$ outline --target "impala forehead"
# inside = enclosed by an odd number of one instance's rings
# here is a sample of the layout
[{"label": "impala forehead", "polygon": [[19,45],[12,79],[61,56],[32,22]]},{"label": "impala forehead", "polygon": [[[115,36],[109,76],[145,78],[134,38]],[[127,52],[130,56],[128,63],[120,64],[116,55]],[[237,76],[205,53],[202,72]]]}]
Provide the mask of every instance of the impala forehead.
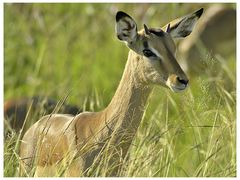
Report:
[{"label": "impala forehead", "polygon": [[156,51],[161,54],[167,53],[171,52],[171,53],[175,54],[176,48],[176,46],[173,40],[169,34],[161,31],[160,31],[156,33],[158,33],[158,35],[155,34],[156,32],[149,35],[145,36],[142,40],[143,49],[149,49],[156,52]]}]

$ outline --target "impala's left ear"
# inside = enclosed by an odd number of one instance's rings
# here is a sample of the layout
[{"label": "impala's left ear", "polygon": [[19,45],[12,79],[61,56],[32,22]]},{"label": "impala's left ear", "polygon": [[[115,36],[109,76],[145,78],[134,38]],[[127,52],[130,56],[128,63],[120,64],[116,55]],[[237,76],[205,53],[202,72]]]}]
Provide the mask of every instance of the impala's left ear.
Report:
[{"label": "impala's left ear", "polygon": [[192,31],[196,23],[201,16],[203,12],[203,8],[202,8],[197,11],[191,14],[185,16],[181,18],[179,18],[169,23],[162,28],[164,30],[170,34],[173,38],[179,38],[188,36]]}]

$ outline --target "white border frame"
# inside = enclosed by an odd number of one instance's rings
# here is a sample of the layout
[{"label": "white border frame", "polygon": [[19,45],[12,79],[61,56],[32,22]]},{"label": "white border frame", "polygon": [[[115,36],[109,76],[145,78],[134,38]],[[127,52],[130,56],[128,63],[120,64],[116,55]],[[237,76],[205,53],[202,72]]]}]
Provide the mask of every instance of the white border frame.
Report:
[{"label": "white border frame", "polygon": [[[0,116],[2,120],[3,118],[3,102],[4,96],[3,87],[4,73],[3,69],[4,63],[4,56],[3,52],[4,44],[4,34],[3,30],[4,24],[4,3],[110,3],[108,2],[117,3],[143,3],[147,2],[152,3],[174,3],[178,2],[187,3],[236,3],[237,7],[237,37],[236,35],[237,41],[237,50],[236,55],[237,65],[236,69],[240,69],[239,56],[240,47],[239,46],[239,38],[238,33],[240,21],[239,13],[238,12],[240,7],[240,3],[236,0],[213,0],[209,1],[203,0],[200,1],[196,0],[182,0],[178,1],[174,0],[161,0],[163,1],[155,0],[148,1],[140,0],[121,0],[123,1],[117,0],[108,0],[100,1],[102,0],[89,1],[85,0],[81,1],[77,0],[55,0],[57,1],[51,0],[16,0],[3,0],[0,4],[0,38],[1,42],[0,55],[1,59],[0,68],[1,75],[0,76],[0,82],[2,82],[0,88],[0,101],[1,99],[0,108]],[[3,128],[3,119],[0,126],[1,137],[0,138],[0,143],[2,146],[0,149],[1,162],[0,167],[0,178],[3,177],[3,155],[4,151]],[[240,102],[240,98],[238,94],[239,90],[240,82],[240,70],[237,70],[237,75],[236,79],[237,87],[236,94],[237,92],[237,118],[238,120],[240,115],[240,111],[238,103]],[[239,134],[238,130],[240,130],[240,126],[237,122],[237,119],[236,121],[236,127],[237,133],[236,131],[237,137],[236,148],[237,148],[236,152],[239,152]],[[239,162],[240,158],[239,158],[238,154],[236,155],[237,159],[237,177],[235,178],[240,177],[240,173],[238,169]],[[179,180],[187,179],[185,178],[177,178]],[[122,179],[131,179],[129,178],[119,178]],[[218,179],[216,178],[207,178],[210,179]],[[41,178],[33,178],[36,179],[43,179]],[[207,179],[205,178],[197,178],[200,179]],[[135,178],[138,179],[144,179],[142,178]],[[187,178],[190,179],[196,179],[194,178]],[[93,178],[86,178],[88,179],[92,179]],[[14,179],[12,178],[7,178],[10,179]],[[58,179],[56,178],[51,178],[54,179]],[[176,178],[171,178],[171,179],[175,179]],[[25,178],[21,178],[19,179],[23,179]],[[101,179],[103,178],[99,178],[97,179]],[[156,178],[159,179],[161,178]]]}]

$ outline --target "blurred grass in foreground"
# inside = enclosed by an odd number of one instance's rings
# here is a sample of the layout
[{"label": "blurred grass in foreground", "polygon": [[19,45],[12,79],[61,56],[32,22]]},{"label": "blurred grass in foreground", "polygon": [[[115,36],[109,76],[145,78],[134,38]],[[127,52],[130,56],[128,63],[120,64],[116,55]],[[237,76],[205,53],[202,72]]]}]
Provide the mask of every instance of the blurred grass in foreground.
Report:
[{"label": "blurred grass in foreground", "polygon": [[[132,15],[139,24],[147,23],[151,27],[158,27],[177,17],[191,12],[201,7],[207,7],[212,4],[176,4],[4,4],[4,99],[22,96],[30,96],[38,94],[46,95],[60,99],[70,93],[68,101],[87,109],[96,111],[102,109],[108,104],[114,93],[122,74],[127,57],[128,48],[118,41],[114,34],[115,14],[116,9],[125,11]],[[176,176],[180,177],[185,176],[223,177],[236,176],[236,63],[235,59],[222,60],[220,55],[209,59],[209,67],[200,75],[190,77],[190,86],[186,92],[179,94],[175,94],[164,88],[156,88],[152,96],[144,118],[129,153],[130,157],[126,161],[120,175],[127,176],[171,177]],[[4,142],[4,176],[18,176],[18,149],[19,135],[12,132],[11,136]],[[92,176],[103,176],[106,169],[100,166],[100,170],[92,174]],[[214,66],[220,64],[217,74]],[[225,6],[234,6],[232,3]]]}]

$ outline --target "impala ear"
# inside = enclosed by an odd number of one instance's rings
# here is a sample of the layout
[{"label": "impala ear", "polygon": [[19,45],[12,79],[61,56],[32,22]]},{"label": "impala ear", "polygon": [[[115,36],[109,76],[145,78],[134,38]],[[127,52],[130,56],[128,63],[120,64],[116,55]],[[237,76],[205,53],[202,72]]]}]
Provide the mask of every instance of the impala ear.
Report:
[{"label": "impala ear", "polygon": [[121,11],[118,11],[116,15],[116,34],[119,40],[124,41],[130,44],[136,41],[137,37],[137,26],[135,21],[127,14]]},{"label": "impala ear", "polygon": [[201,16],[203,12],[203,8],[202,8],[197,11],[193,13],[177,19],[172,21],[162,28],[167,32],[174,38],[186,37],[187,36],[191,33],[196,23]]}]

